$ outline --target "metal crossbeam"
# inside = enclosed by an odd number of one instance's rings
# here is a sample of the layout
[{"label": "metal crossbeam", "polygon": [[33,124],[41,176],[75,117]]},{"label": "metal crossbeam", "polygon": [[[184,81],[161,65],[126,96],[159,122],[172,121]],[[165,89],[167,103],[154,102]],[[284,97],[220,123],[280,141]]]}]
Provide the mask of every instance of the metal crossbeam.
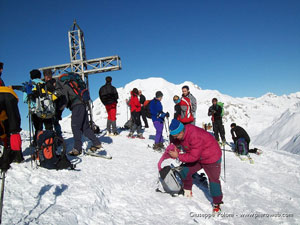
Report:
[{"label": "metal crossbeam", "polygon": [[[121,70],[121,60],[119,56],[112,56],[108,57],[105,57],[93,59],[85,61],[82,61],[82,63],[86,69],[83,72],[84,76],[85,76],[98,73]],[[53,66],[39,68],[40,71],[43,71],[47,69],[51,69],[53,74],[53,77],[58,77],[60,74],[74,71],[75,72],[79,70],[81,65],[81,61],[78,61],[78,63],[73,62],[73,64],[70,63]],[[73,71],[72,70],[72,65],[74,69]]]}]

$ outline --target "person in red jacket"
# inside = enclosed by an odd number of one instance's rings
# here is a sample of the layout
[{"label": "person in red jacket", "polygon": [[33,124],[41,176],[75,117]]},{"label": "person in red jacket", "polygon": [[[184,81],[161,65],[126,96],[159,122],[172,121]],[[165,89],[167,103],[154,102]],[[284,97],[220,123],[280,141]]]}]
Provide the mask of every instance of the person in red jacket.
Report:
[{"label": "person in red jacket", "polygon": [[172,158],[177,158],[184,163],[183,168],[180,173],[183,179],[184,189],[184,195],[192,198],[192,183],[193,185],[192,175],[198,171],[203,168],[208,177],[209,183],[209,187],[213,200],[214,212],[220,212],[220,204],[223,204],[222,200],[223,196],[221,188],[220,178],[221,166],[221,161],[222,153],[218,143],[211,134],[203,129],[198,127],[191,124],[183,125],[180,121],[173,119],[169,127],[170,133],[173,137],[173,142],[177,148],[180,147],[184,152],[183,154],[179,154],[177,150],[170,151],[169,153]]},{"label": "person in red jacket", "polygon": [[139,93],[137,88],[134,88],[131,92],[131,97],[129,103],[129,104],[131,111],[131,116],[133,123],[133,124],[131,127],[130,132],[128,136],[129,137],[133,138],[134,137],[133,135],[136,130],[137,132],[137,137],[143,139],[144,139],[142,132],[141,125],[141,118],[140,120],[141,112],[141,104],[138,97]]},{"label": "person in red jacket", "polygon": [[178,98],[180,97],[176,95],[173,98],[174,104],[175,102],[174,111],[174,119],[176,119],[183,123],[184,125],[187,124],[192,123],[194,120],[191,109],[191,100],[187,97]]}]

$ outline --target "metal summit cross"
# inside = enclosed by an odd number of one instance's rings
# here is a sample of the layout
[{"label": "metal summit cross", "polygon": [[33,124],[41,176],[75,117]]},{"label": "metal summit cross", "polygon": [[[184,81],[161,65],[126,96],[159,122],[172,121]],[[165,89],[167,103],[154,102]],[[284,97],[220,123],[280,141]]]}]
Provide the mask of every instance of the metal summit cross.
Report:
[{"label": "metal summit cross", "polygon": [[[86,57],[86,51],[83,32],[75,21],[71,27],[71,28],[68,32],[69,45],[70,57],[71,62],[70,63],[52,66],[47,67],[39,68],[40,71],[43,71],[47,69],[51,69],[53,77],[57,77],[61,74],[67,72],[73,72],[77,73],[81,76],[83,81],[85,81],[87,88],[89,88],[88,76],[92,74],[107,72],[112,71],[121,70],[121,61],[120,57],[116,55],[114,56],[105,57],[87,60]],[[88,107],[88,112],[90,124],[95,132],[95,124],[93,121],[92,108],[92,103],[91,101]]]}]

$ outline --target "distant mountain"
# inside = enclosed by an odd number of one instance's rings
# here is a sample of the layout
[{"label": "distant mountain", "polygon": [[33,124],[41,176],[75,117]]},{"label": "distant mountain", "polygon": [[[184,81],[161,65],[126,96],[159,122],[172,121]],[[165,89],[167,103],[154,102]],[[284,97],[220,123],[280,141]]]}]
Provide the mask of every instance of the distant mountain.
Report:
[{"label": "distant mountain", "polygon": [[[119,97],[117,122],[118,126],[122,126],[130,117],[130,113],[125,100],[129,98],[130,92],[133,88],[137,88],[141,90],[147,99],[151,99],[155,96],[155,92],[159,90],[164,94],[162,102],[164,110],[170,112],[171,118],[174,112],[174,104],[172,99],[174,95],[181,95],[181,89],[183,85],[188,85],[192,94],[197,98],[197,117],[196,124],[201,127],[203,123],[211,122],[210,118],[207,114],[212,98],[216,97],[220,101],[224,103],[225,115],[223,119],[226,132],[226,139],[231,142],[230,125],[233,121],[246,129],[250,136],[254,144],[262,146],[272,146],[272,148],[277,149],[277,140],[279,143],[279,148],[290,152],[299,153],[295,148],[294,143],[299,143],[300,112],[300,108],[294,106],[300,103],[300,92],[295,93],[288,95],[278,96],[272,93],[268,93],[258,98],[248,97],[240,98],[236,98],[223,94],[216,90],[204,90],[191,82],[187,81],[181,84],[174,84],[169,82],[162,78],[153,77],[146,79],[137,79],[118,89]],[[107,116],[105,108],[98,98],[94,102],[94,118],[96,122],[103,129],[105,126]],[[285,118],[283,123],[289,123],[289,128],[283,132],[278,128],[272,127],[276,125],[281,118]],[[294,112],[289,115],[289,109],[294,107]],[[295,111],[298,116],[291,116]],[[71,126],[63,126],[67,128],[71,130]],[[70,122],[68,118],[68,122],[64,121],[63,123]]]}]

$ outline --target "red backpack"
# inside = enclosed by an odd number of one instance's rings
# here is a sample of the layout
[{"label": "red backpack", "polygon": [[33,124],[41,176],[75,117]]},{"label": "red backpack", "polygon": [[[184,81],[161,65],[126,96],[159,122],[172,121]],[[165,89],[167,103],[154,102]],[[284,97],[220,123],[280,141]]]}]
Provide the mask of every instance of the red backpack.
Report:
[{"label": "red backpack", "polygon": [[181,122],[185,124],[190,123],[195,120],[194,119],[194,118],[191,111],[191,102],[189,98],[187,97],[182,97],[180,102],[179,105],[181,106],[185,106],[187,107],[187,111],[185,112],[184,119],[183,117],[182,119],[180,114],[177,119]]}]

